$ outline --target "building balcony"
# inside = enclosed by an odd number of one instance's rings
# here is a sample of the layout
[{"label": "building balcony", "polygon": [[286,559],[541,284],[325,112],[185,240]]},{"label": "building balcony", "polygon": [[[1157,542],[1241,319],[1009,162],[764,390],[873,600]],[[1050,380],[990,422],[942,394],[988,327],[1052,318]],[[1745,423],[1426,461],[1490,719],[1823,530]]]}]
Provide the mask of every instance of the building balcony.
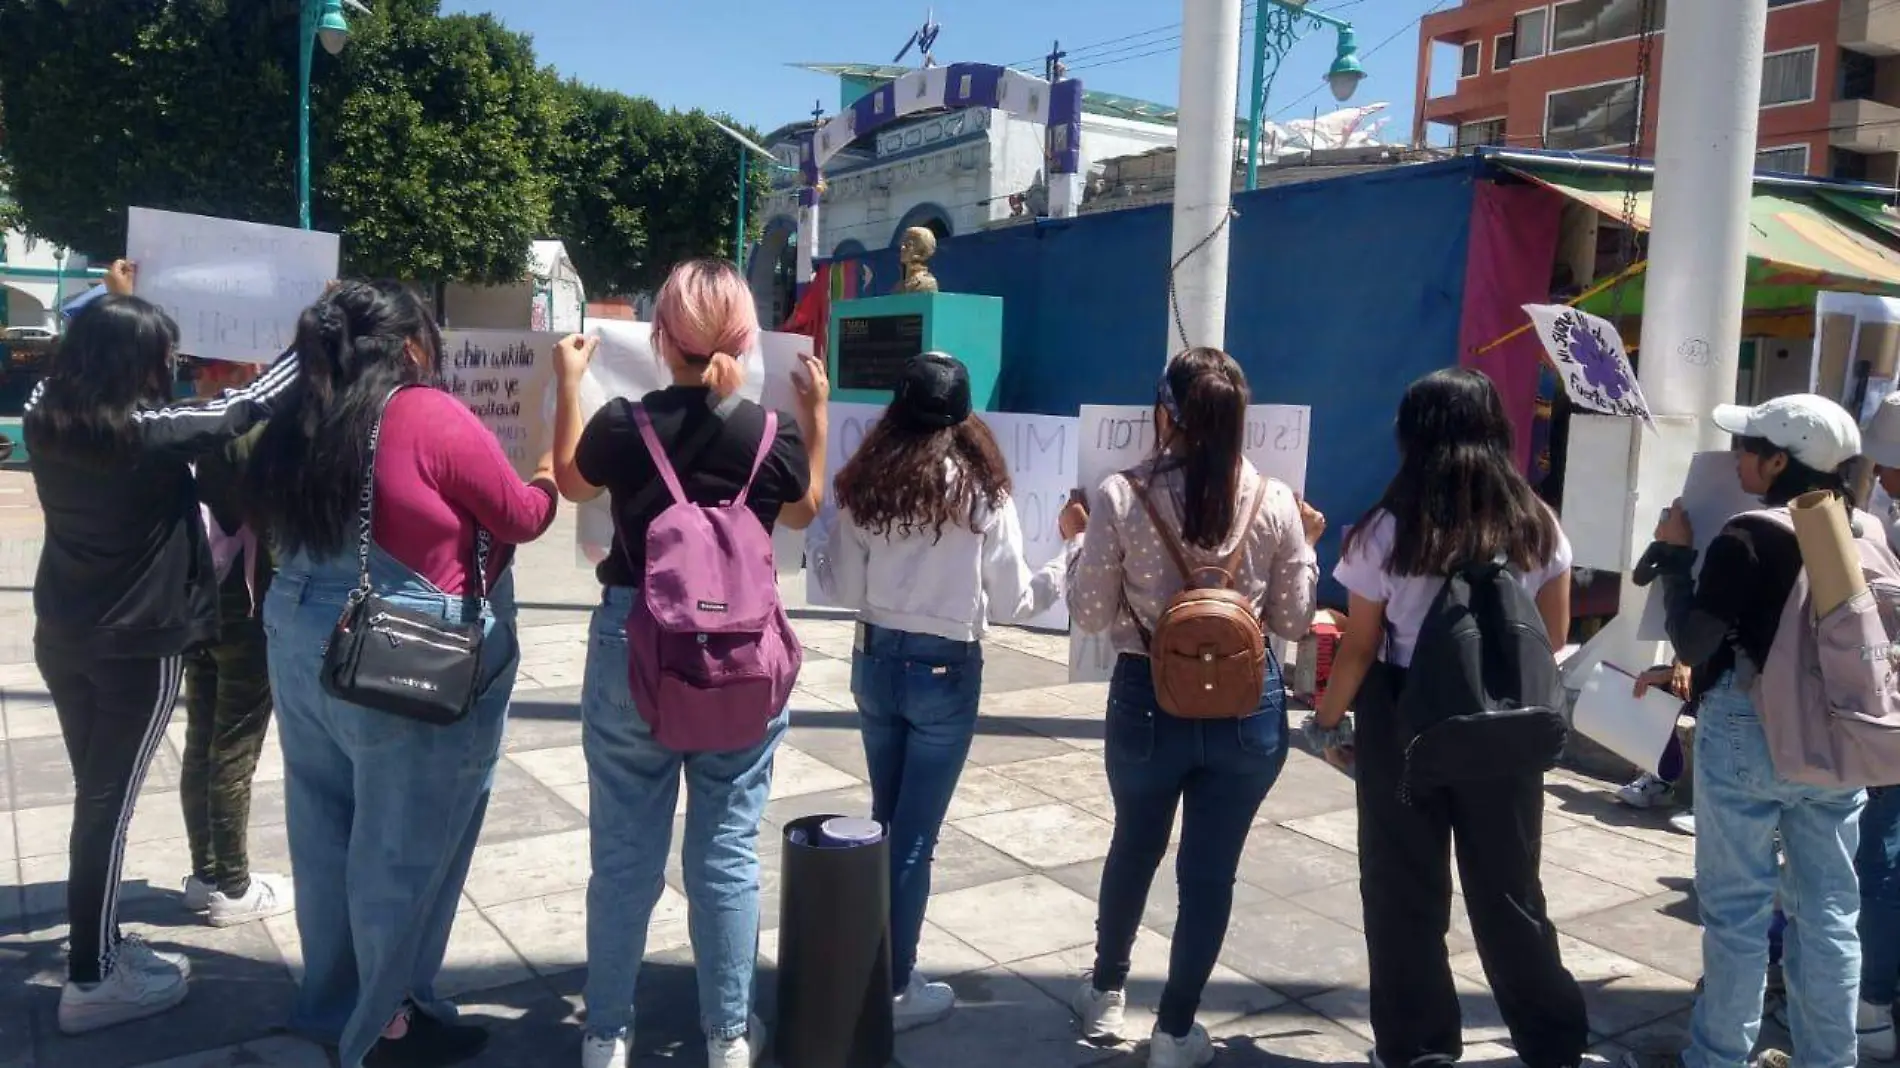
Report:
[{"label": "building balcony", "polygon": [[1841,0],[1838,41],[1841,47],[1871,55],[1900,55],[1900,5],[1890,0]]},{"label": "building balcony", "polygon": [[1834,147],[1864,153],[1885,153],[1900,150],[1900,108],[1868,99],[1837,100],[1831,106],[1829,144]]},{"label": "building balcony", "polygon": [[1460,122],[1502,116],[1508,111],[1509,93],[1508,71],[1459,81],[1454,94],[1428,99],[1423,110],[1424,120],[1432,122]]}]

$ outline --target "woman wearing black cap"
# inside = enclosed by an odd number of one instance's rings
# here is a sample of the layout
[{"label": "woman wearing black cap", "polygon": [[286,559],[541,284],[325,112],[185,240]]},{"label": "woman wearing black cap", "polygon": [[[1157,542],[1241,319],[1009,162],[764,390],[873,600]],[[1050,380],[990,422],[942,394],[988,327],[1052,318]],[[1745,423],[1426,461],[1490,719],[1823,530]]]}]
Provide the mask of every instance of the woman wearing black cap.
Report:
[{"label": "woman wearing black cap", "polygon": [[926,353],[908,364],[890,406],[834,480],[840,513],[835,533],[812,553],[818,583],[839,603],[861,613],[852,676],[873,793],[874,818],[890,828],[892,953],[896,1025],[900,1030],[939,1021],[954,1008],[954,994],[947,985],[925,981],[914,969],[929,888],[932,853],[973,737],[982,682],[981,638],[991,619],[1024,619],[1048,608],[1063,594],[1063,558],[1033,573],[1024,557],[1023,536],[1003,458],[989,427],[972,415],[969,375],[961,363],[943,353]]}]

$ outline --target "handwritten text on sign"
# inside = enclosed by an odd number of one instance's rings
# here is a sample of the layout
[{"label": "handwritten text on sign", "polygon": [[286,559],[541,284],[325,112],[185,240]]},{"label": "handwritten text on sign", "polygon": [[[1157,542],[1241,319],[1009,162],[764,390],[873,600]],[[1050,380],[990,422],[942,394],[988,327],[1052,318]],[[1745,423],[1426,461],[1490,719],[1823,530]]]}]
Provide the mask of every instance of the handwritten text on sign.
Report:
[{"label": "handwritten text on sign", "polygon": [[165,309],[179,324],[181,353],[202,358],[258,363],[271,362],[292,344],[299,316],[338,275],[339,238],[332,234],[131,207],[127,238],[128,257],[138,265],[138,294]]},{"label": "handwritten text on sign", "polygon": [[[1077,421],[1072,417],[993,413],[979,415],[991,428],[1012,478],[1012,497],[1023,529],[1025,558],[1033,570],[1064,551],[1057,529],[1057,517],[1076,481],[1075,460]],[[830,436],[827,443],[826,479],[829,485],[882,415],[882,406],[836,402],[830,404]],[[1064,631],[1068,626],[1067,607],[1060,604],[1026,621],[1009,621],[1033,627]],[[814,537],[834,538],[837,520],[834,492],[828,486],[824,510],[814,528]],[[830,604],[808,571],[808,602],[815,605]]]},{"label": "handwritten text on sign", "polygon": [[442,334],[441,375],[445,388],[469,407],[495,435],[518,474],[531,476],[551,442],[545,402],[552,379],[552,351],[561,334],[521,331],[449,331]]},{"label": "handwritten text on sign", "polygon": [[[1149,457],[1155,448],[1152,406],[1131,405],[1083,405],[1079,417],[1080,452],[1078,466],[1082,486],[1092,492],[1112,475],[1138,465]],[[1291,487],[1297,495],[1304,493],[1310,439],[1310,408],[1292,405],[1255,405],[1248,408],[1243,453],[1258,471]],[[1075,682],[1107,680],[1112,672],[1115,654],[1108,635],[1070,632],[1070,678]]]}]

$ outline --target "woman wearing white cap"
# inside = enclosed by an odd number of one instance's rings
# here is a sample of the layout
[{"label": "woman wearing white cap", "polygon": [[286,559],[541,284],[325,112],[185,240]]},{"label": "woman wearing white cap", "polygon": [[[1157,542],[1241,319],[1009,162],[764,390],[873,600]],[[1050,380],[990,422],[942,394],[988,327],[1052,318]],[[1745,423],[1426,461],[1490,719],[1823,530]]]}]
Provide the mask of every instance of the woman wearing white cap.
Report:
[{"label": "woman wearing white cap", "polygon": [[[1681,1057],[1688,1068],[1741,1068],[1759,1036],[1768,959],[1767,939],[1778,885],[1787,887],[1786,971],[1796,1063],[1835,1066],[1856,1064],[1856,1009],[1861,956],[1856,926],[1860,894],[1853,864],[1864,792],[1799,785],[1776,774],[1749,681],[1768,655],[1787,598],[1804,564],[1793,533],[1769,521],[1736,517],[1709,543],[1697,578],[1694,532],[1679,501],[1657,525],[1651,554],[1665,598],[1668,634],[1681,661],[1690,665],[1699,708],[1693,767],[1696,802],[1696,886],[1703,929],[1704,987],[1693,1013],[1690,1048]],[[1770,508],[1782,508],[1802,493],[1827,489],[1852,500],[1842,468],[1860,452],[1860,431],[1845,409],[1822,397],[1805,394],[1778,398],[1755,407],[1717,406],[1711,419],[1733,436],[1740,484]],[[1786,874],[1777,867],[1776,834],[1786,850]]]}]

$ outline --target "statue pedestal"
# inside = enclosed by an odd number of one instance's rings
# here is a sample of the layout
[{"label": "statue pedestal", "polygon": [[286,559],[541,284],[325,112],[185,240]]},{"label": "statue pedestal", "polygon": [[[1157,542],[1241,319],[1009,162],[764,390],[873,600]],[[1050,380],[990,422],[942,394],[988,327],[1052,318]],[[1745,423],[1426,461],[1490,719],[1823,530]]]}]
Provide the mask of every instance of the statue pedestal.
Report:
[{"label": "statue pedestal", "polygon": [[903,293],[834,303],[829,330],[828,365],[833,397],[846,402],[886,404],[907,361],[923,352],[942,351],[958,359],[969,370],[974,410],[987,412],[995,406],[1000,373],[1003,302],[1000,297],[938,293]]}]

